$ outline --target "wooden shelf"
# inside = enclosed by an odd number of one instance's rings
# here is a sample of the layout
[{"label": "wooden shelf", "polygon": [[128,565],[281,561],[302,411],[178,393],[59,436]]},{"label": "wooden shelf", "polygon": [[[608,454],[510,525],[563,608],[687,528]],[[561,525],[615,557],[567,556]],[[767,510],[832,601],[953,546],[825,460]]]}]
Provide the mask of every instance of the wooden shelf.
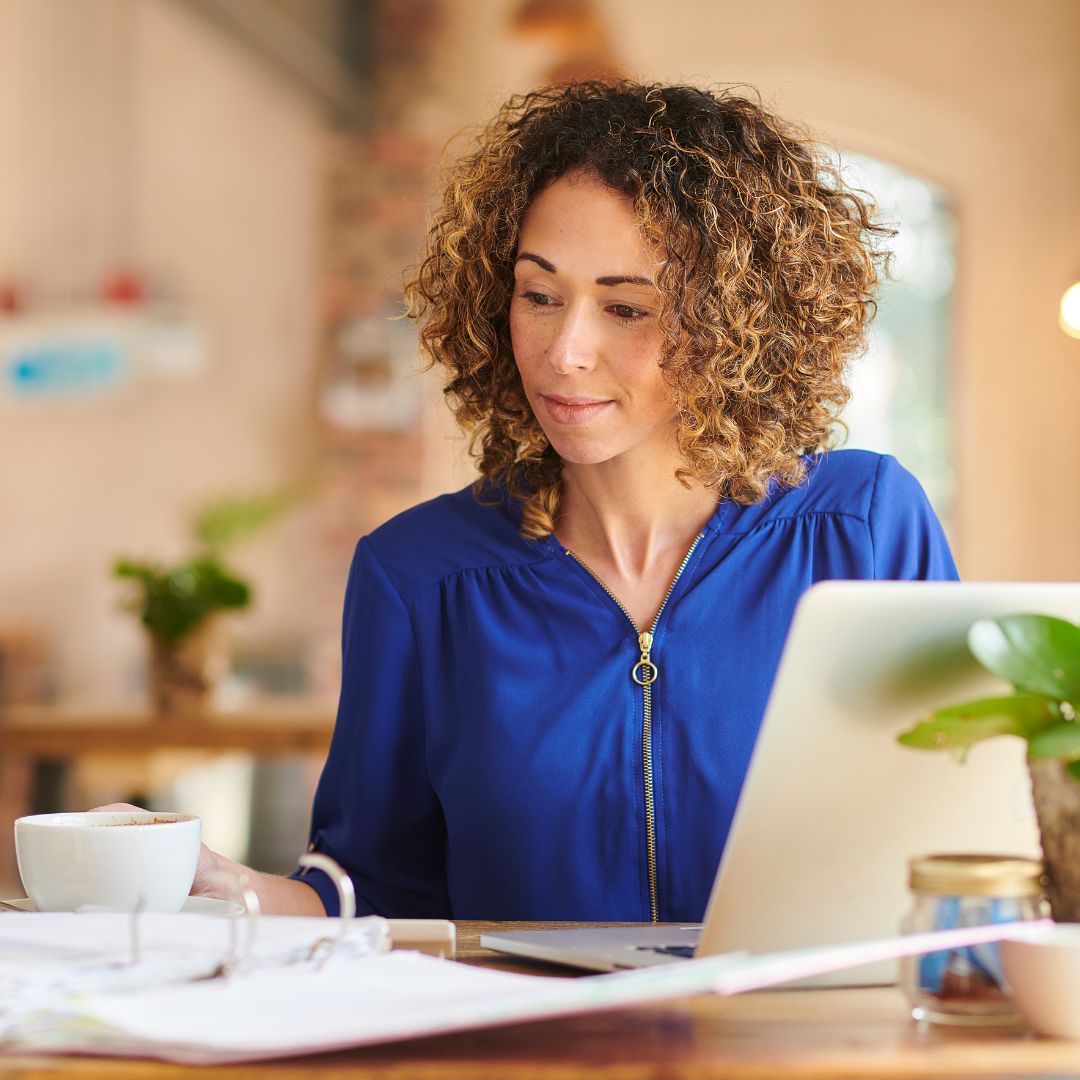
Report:
[{"label": "wooden shelf", "polygon": [[92,752],[147,752],[164,749],[183,749],[216,751],[241,750],[264,756],[326,753],[336,715],[334,702],[284,699],[261,700],[241,709],[178,715],[163,717],[136,706],[69,705],[12,707],[0,713],[0,753],[27,755],[42,760],[66,760]]}]

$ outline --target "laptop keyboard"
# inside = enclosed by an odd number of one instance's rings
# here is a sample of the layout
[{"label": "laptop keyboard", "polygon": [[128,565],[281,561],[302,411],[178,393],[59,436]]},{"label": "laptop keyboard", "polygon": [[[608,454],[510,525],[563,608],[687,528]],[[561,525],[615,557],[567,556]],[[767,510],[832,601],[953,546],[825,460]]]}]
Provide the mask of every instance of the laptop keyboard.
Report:
[{"label": "laptop keyboard", "polygon": [[694,958],[695,947],[691,945],[670,945],[668,946],[637,946],[637,951],[648,951],[670,956],[689,959]]}]

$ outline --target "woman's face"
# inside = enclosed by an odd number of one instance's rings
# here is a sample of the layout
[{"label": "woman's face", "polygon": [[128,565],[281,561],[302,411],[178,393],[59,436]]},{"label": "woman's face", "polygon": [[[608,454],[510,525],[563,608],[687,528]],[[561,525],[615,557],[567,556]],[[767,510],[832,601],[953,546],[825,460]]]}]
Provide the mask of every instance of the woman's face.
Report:
[{"label": "woman's face", "polygon": [[661,342],[658,320],[661,299],[655,286],[656,258],[644,246],[632,200],[579,173],[558,179],[537,196],[524,217],[517,254],[514,295],[510,309],[510,329],[515,358],[529,403],[554,449],[567,464],[595,464],[621,458],[671,451],[676,411],[660,370]]}]

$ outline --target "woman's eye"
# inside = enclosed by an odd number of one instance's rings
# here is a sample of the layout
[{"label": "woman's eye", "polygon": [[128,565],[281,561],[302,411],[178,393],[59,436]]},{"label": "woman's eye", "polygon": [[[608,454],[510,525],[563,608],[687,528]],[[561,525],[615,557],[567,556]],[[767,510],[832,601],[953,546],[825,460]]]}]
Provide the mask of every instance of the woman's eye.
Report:
[{"label": "woman's eye", "polygon": [[535,306],[542,307],[554,305],[555,301],[554,298],[546,294],[533,291],[526,291],[521,294],[522,298]]},{"label": "woman's eye", "polygon": [[609,309],[619,319],[625,321],[633,321],[646,316],[646,312],[626,304],[613,304]]}]

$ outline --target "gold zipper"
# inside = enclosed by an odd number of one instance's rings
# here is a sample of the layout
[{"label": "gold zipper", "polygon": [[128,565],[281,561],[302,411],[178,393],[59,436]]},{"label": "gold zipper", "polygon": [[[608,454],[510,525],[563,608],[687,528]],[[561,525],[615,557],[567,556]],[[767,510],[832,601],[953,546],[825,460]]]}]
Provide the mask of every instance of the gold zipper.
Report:
[{"label": "gold zipper", "polygon": [[699,533],[692,542],[664,596],[650,630],[640,631],[624,605],[593,570],[569,549],[564,549],[564,553],[574,559],[598,584],[627,618],[637,635],[640,657],[631,670],[631,678],[643,689],[643,725],[642,748],[644,782],[647,861],[650,901],[650,916],[653,923],[659,923],[655,814],[651,741],[652,713],[652,685],[659,676],[659,668],[650,658],[657,625],[669,599],[704,533]]}]

